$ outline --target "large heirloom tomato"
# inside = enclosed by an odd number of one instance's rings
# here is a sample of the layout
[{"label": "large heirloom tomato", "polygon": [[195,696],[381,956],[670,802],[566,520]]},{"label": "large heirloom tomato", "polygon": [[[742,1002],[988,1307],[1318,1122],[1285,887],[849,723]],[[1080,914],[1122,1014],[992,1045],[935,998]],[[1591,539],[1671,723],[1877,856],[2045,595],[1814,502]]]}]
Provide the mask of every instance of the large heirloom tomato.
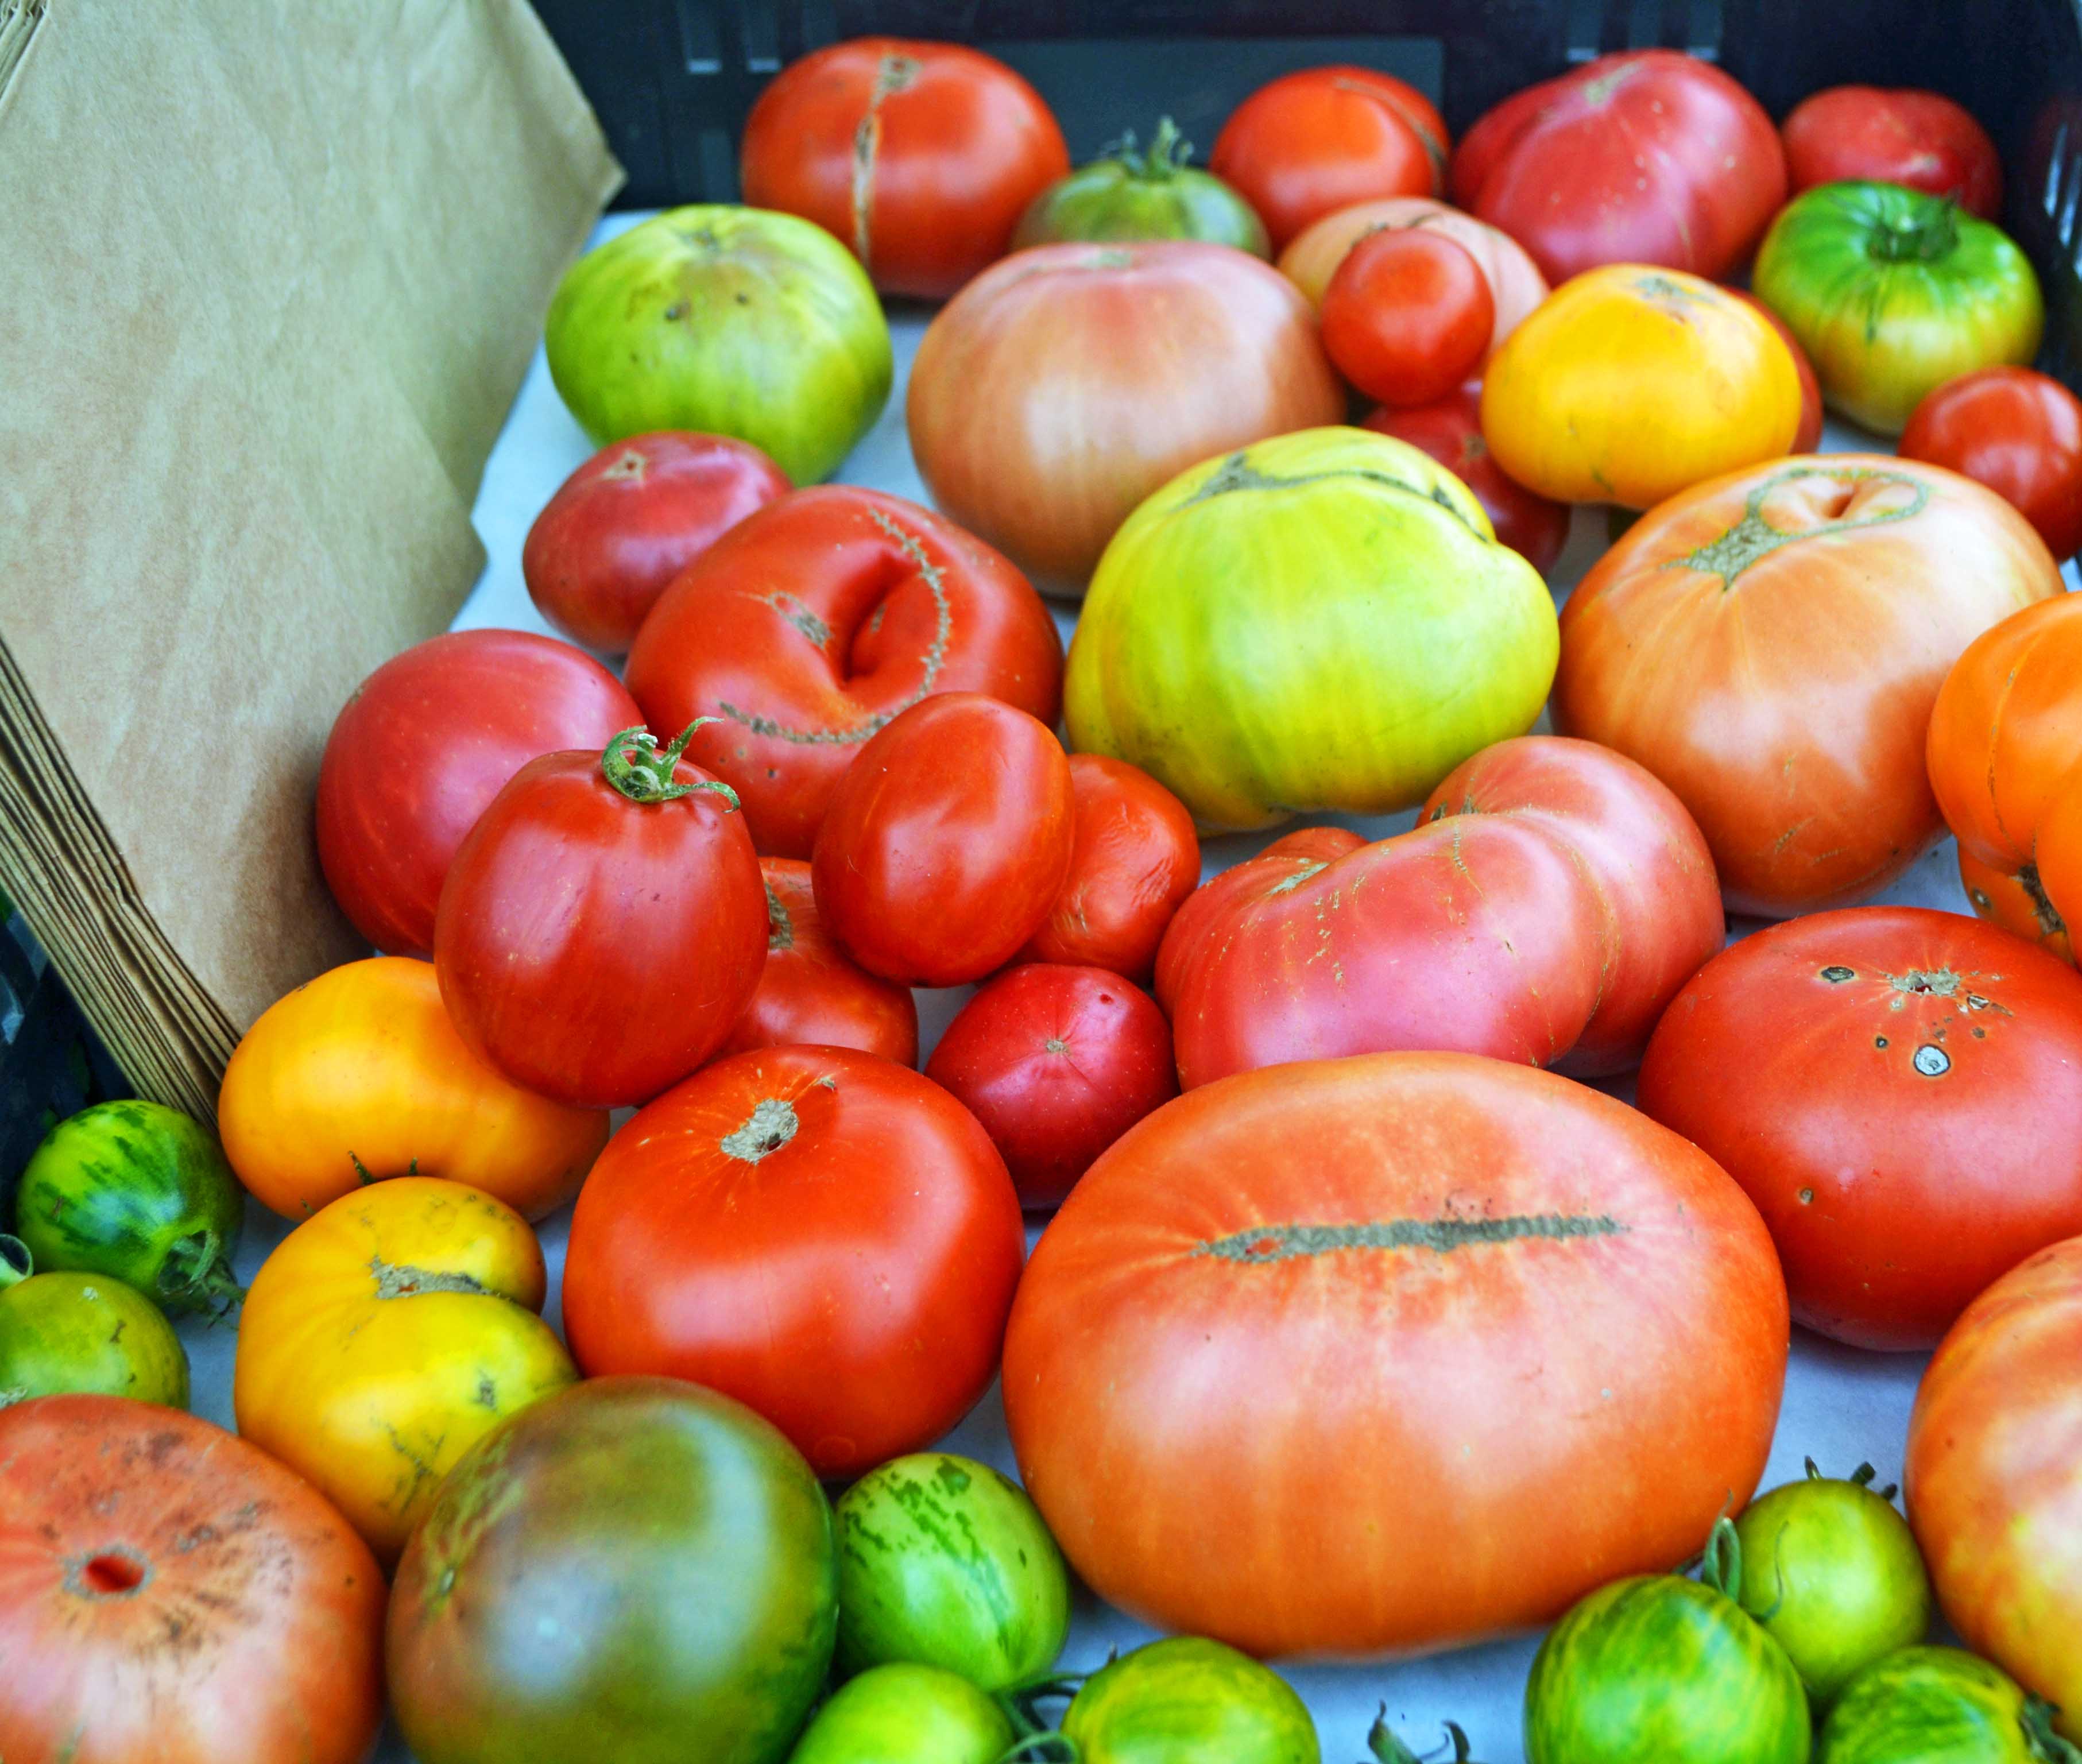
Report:
[{"label": "large heirloom tomato", "polygon": [[748,119],[740,154],[745,202],[803,216],[849,245],[883,293],[943,300],[1005,251],[1027,205],[1071,168],[1066,143],[1048,107],[1026,79],[994,58],[960,44],[868,36],[823,48],[790,65],[767,86]]},{"label": "large heirloom tomato", "polygon": [[1778,135],[1764,108],[1729,75],[1700,60],[1666,49],[1609,55],[1514,95],[1485,115],[1461,140],[1451,166],[1454,200],[1514,236],[1556,283],[1597,265],[1620,262],[1654,264],[1717,279],[1743,262],[1785,196],[1787,172]]},{"label": "large heirloom tomato", "polygon": [[1821,1332],[1859,1346],[1894,1350],[1930,1348],[1975,1294],[2040,1247],[2082,1230],[2082,976],[1963,914],[1876,906],[1807,917],[1768,929],[1719,955],[1676,997],[1651,1040],[1639,1081],[1639,1107],[1713,1155],[1755,1201],[1778,1247],[1796,1319]]},{"label": "large heirloom tomato", "polygon": [[1900,454],[1953,469],[1996,491],[2029,519],[2057,559],[2066,560],[2082,548],[2082,403],[2060,382],[2028,367],[2009,365],[1983,369],[1940,385],[1916,407],[1898,444]]},{"label": "large heirloom tomato", "polygon": [[159,1407],[110,1396],[49,1396],[0,1409],[0,1757],[40,1764],[363,1764],[381,1721],[384,1578],[367,1547],[322,1496],[271,1457],[208,1422]]},{"label": "large heirloom tomato", "polygon": [[2082,597],[2062,594],[2012,614],[1970,645],[1943,682],[1930,720],[1927,755],[1929,779],[1944,819],[1958,838],[1962,880],[1976,913],[2072,960],[2076,954],[2069,916],[2082,914]]},{"label": "large heirloom tomato", "polygon": [[1924,771],[1924,738],[1940,682],[1969,643],[2011,612],[2062,591],[2059,571],[2028,522],[1991,492],[1945,471],[1885,456],[1846,454],[1789,459],[1702,484],[1651,511],[1590,571],[1566,608],[1553,707],[1559,725],[1637,759],[1676,791],[1706,835],[1730,908],[1775,916],[1852,901],[1881,887],[1913,863],[1942,825]]},{"label": "large heirloom tomato", "polygon": [[1997,149],[1986,132],[1964,107],[1935,91],[1847,85],[1814,93],[1789,112],[1781,128],[1791,189],[1795,195],[1818,185],[1852,179],[1893,183],[1956,200],[1966,212],[1987,222],[1996,219],[2001,209],[2002,171]]},{"label": "large heirloom tomato", "polygon": [[1188,241],[1132,244],[1058,244],[1023,251],[979,277],[935,318],[919,348],[908,384],[908,427],[918,468],[938,506],[1055,591],[1079,592],[1111,536],[1144,497],[1195,462],[1267,437],[1339,420],[1344,394],[1325,357],[1307,305],[1279,272],[1229,247]]},{"label": "large heirloom tomato", "polygon": [[861,746],[900,712],[936,691],[978,691],[1002,698],[1052,725],[1060,708],[1063,643],[1041,597],[1001,555],[925,509],[870,490],[834,486],[791,496],[743,521],[689,568],[660,601],[632,648],[625,677],[653,728],[674,734],[702,715],[719,719],[695,732],[688,758],[735,788],[757,847],[762,854],[807,859],[832,790]]},{"label": "large heirloom tomato", "polygon": [[415,646],[377,668],[343,707],[327,739],[316,792],[316,832],[319,855],[330,889],[359,932],[381,951],[398,955],[429,956],[440,887],[457,849],[490,801],[521,766],[546,752],[601,745],[642,718],[634,699],[600,663],[570,645],[534,633],[487,629],[445,634]]},{"label": "large heirloom tomato", "polygon": [[1368,431],[1333,427],[1277,438],[1188,470],[1140,506],[1106,550],[1074,636],[1064,703],[1072,745],[1137,764],[1177,794],[1204,827],[1258,828],[1319,808],[1374,814],[1411,806],[1472,752],[1529,728],[1544,704],[1557,649],[1553,602],[1537,571],[1496,538],[1467,487],[1418,449]]},{"label": "large heirloom tomato", "polygon": [[1568,539],[1571,521],[1570,508],[1524,487],[1501,470],[1480,428],[1480,386],[1468,384],[1430,404],[1401,409],[1384,407],[1370,415],[1362,425],[1418,448],[1453,472],[1477,498],[1500,542],[1518,552],[1545,576],[1559,556]]},{"label": "large heirloom tomato", "polygon": [[1945,1618],[1966,1644],[2065,1711],[2059,1726],[2071,1739],[2082,1740],[2082,1239],[2068,1239],[2021,1264],[1975,1299],[1948,1334],[1924,1375],[1910,1423],[1906,1461],[1906,1504]]},{"label": "large heirloom tomato", "polygon": [[530,1218],[541,1218],[571,1199],[609,1136],[607,1112],[570,1108],[516,1086],[470,1050],[449,1019],[431,964],[390,956],[346,964],[289,994],[261,1015],[233,1053],[220,1093],[217,1122],[226,1158],[249,1192],[278,1213],[300,1219],[368,1183],[411,1175],[440,1176],[487,1192]]},{"label": "large heirloom tomato", "polygon": [[1723,941],[1721,901],[1705,842],[1676,797],[1639,766],[1587,742],[1534,736],[1496,745],[1466,762],[1440,783],[1412,831],[1370,845],[1342,828],[1304,829],[1216,878],[1179,910],[1159,954],[1156,990],[1174,1024],[1180,1078],[1186,1087],[1280,1061],[1395,1049],[1452,1049],[1601,1074],[1632,1066],[1667,1002]]},{"label": "large heirloom tomato", "polygon": [[1718,1513],[1747,1499],[1765,1463],[1783,1384],[1789,1328],[1784,1287],[1768,1238],[1749,1201],[1705,1154],[1621,1104],[1553,1074],[1466,1055],[1397,1053],[1289,1065],[1192,1091],[1132,1129],[1090,1169],[1040,1241],[1015,1302],[1005,1353],[1004,1401],[1023,1480],[1073,1564],[1100,1596],[1164,1627],[1217,1637],[1258,1654],[1352,1653],[1452,1644],[1545,1620],[1615,1576],[1665,1568],[1700,1547]]},{"label": "large heirloom tomato", "polygon": [[459,1183],[407,1177],[345,1196],[293,1230],[261,1265],[241,1313],[233,1391],[239,1433],[304,1475],[339,1506],[386,1564],[393,1565],[446,1471],[502,1417],[576,1380],[576,1369],[554,1332],[539,1315],[547,1286],[542,1249],[525,1221],[500,1202]]},{"label": "large heirloom tomato", "polygon": [[925,1077],[871,1056],[835,1048],[760,1049],[717,1063],[643,1109],[617,1137],[588,1184],[573,1219],[562,1301],[572,1352],[588,1374],[643,1371],[691,1379],[739,1399],[779,1426],[826,1478],[844,1478],[935,1441],[964,1416],[989,1384],[1025,1247],[1019,1203],[997,1150],[968,1111]]}]

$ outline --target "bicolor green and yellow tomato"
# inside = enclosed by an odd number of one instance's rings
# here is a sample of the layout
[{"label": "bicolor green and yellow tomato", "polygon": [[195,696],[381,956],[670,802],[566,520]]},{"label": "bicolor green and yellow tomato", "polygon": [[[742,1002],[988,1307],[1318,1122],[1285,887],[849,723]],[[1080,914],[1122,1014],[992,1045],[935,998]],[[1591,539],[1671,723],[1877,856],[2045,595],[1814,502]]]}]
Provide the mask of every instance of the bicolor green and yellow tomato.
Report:
[{"label": "bicolor green and yellow tomato", "polygon": [[1901,1649],[1874,1663],[1850,1683],[1821,1728],[1816,1764],[2061,1764],[2076,1755],[2051,1730],[2050,1706],[2025,1693],[2001,1669],[1966,1652],[1949,1647],[1916,1646]]},{"label": "bicolor green and yellow tomato", "polygon": [[1262,827],[1313,809],[1380,814],[1413,805],[1473,752],[1530,728],[1545,700],[1559,649],[1553,604],[1537,571],[1496,539],[1480,504],[1458,478],[1412,446],[1371,432],[1334,426],[1284,434],[1191,467],[1140,504],[1108,547],[1092,582],[1070,652],[1064,709],[1073,747],[1139,765],[1179,795],[1203,826],[1224,830]]},{"label": "bicolor green and yellow tomato", "polygon": [[1145,1645],[1111,1662],[1086,1681],[1063,1716],[1061,1733],[1074,1743],[1079,1764],[1321,1764],[1320,1745],[1308,1710],[1295,1691],[1275,1672],[1224,1644],[1195,1637],[1177,1637]]},{"label": "bicolor green and yellow tomato", "polygon": [[189,1368],[184,1349],[171,1325],[149,1299],[120,1281],[93,1273],[61,1271],[36,1275],[0,1290],[0,1406],[36,1397],[77,1392],[118,1396],[184,1409],[189,1399]]},{"label": "bicolor green and yellow tomato", "polygon": [[997,1764],[1015,1737],[1010,1721],[997,1701],[957,1673],[930,1665],[900,1661],[876,1666],[849,1681],[824,1704],[790,1755],[790,1764]]}]

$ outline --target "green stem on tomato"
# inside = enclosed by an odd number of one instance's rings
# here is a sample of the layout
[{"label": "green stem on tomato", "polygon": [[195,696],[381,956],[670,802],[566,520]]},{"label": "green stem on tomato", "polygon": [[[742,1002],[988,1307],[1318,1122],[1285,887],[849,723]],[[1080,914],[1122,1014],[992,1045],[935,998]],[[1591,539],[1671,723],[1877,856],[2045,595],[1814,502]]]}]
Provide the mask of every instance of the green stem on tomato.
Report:
[{"label": "green stem on tomato", "polygon": [[1704,1551],[1700,1576],[1702,1583],[1739,1604],[1742,1584],[1742,1559],[1739,1538],[1732,1520],[1723,1517],[1716,1521]]},{"label": "green stem on tomato", "polygon": [[674,770],[694,733],[703,725],[719,719],[698,716],[668,746],[660,750],[655,736],[640,725],[623,730],[611,739],[602,753],[601,770],[609,784],[628,800],[644,805],[681,799],[701,791],[716,793],[727,800],[729,812],[740,808],[737,793],[727,783],[711,779],[685,784],[674,782]]},{"label": "green stem on tomato", "polygon": [[1915,211],[1874,230],[1868,243],[1868,255],[1883,262],[1932,261],[1946,256],[1957,247],[1958,237],[1958,205],[1955,198],[1945,197],[1928,205],[1919,205]]}]

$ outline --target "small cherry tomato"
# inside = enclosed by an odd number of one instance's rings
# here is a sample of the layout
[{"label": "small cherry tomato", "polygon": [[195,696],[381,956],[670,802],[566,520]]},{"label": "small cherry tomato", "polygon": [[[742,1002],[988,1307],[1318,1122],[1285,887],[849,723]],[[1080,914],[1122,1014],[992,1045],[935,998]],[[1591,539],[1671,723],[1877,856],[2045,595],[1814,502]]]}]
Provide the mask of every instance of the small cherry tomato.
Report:
[{"label": "small cherry tomato", "polygon": [[1480,430],[1480,386],[1466,383],[1429,403],[1403,408],[1384,407],[1368,417],[1362,425],[1414,445],[1455,473],[1476,496],[1491,521],[1498,541],[1523,556],[1544,575],[1553,566],[1568,540],[1572,512],[1568,505],[1543,497],[1508,477],[1494,460]]},{"label": "small cherry tomato", "polygon": [[1781,131],[1793,196],[1818,184],[1851,179],[1894,183],[1957,200],[1970,213],[1987,221],[1998,218],[2001,208],[2002,175],[2000,157],[1992,139],[1970,113],[1950,99],[1933,92],[1848,85],[1814,93],[1787,115]]},{"label": "small cherry tomato", "polygon": [[1916,407],[1898,445],[1901,455],[1949,467],[1995,490],[2027,517],[2058,559],[2065,560],[2082,549],[2082,403],[2059,382],[2028,367],[1995,366],[1962,375],[1937,387]]},{"label": "small cherry tomato", "polygon": [[1824,407],[1818,379],[1812,363],[1784,319],[1747,290],[1730,287],[1725,289],[1763,316],[1785,344],[1792,357],[1801,386],[1801,411],[1799,424],[1789,450],[1795,454],[1814,452],[1819,444],[1824,422]]},{"label": "small cherry tomato", "polygon": [[1384,229],[1363,238],[1347,253],[1326,288],[1321,310],[1324,344],[1334,364],[1360,392],[1382,403],[1401,406],[1425,404],[1444,396],[1477,368],[1486,351],[1494,323],[1494,295],[1481,268],[1465,247],[1439,231],[1414,229]]}]

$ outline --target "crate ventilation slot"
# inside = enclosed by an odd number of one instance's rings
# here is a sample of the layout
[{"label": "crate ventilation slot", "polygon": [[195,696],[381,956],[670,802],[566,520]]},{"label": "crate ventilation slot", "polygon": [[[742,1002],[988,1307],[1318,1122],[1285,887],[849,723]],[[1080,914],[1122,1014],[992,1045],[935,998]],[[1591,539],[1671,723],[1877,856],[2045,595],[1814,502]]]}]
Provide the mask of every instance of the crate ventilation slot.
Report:
[{"label": "crate ventilation slot", "polygon": [[1718,61],[1724,33],[1723,0],[1570,0],[1568,17],[1567,56],[1570,62],[1580,64],[1613,51],[1658,47],[1681,49],[1708,61]]}]

